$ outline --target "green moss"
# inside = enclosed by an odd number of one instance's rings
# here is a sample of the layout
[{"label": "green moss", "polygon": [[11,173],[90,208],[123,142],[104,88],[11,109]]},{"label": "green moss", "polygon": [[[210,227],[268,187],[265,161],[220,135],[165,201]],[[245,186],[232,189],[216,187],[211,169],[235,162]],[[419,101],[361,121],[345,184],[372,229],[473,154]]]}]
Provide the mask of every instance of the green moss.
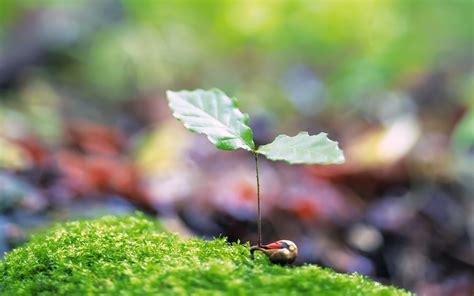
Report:
[{"label": "green moss", "polygon": [[390,295],[409,295],[404,291],[378,284],[363,276],[338,274],[330,270],[311,265],[293,268],[272,265],[264,256],[259,256],[254,263],[249,258],[248,245],[236,244],[229,245],[223,238],[207,241],[198,239],[182,240],[176,235],[163,232],[158,224],[139,215],[128,217],[104,217],[99,220],[74,222],[56,226],[47,234],[33,238],[29,243],[9,253],[0,264],[0,295],[60,294],[75,295],[93,294],[154,295],[158,294],[181,295],[255,295]]}]

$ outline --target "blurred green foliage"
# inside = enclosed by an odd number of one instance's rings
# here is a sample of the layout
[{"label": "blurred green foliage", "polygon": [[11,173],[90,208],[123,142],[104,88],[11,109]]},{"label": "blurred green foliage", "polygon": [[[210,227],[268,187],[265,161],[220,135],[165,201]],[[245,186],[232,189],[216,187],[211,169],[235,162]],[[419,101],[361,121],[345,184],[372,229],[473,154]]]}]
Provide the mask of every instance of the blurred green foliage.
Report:
[{"label": "blurred green foliage", "polygon": [[[289,104],[281,82],[288,70],[299,65],[309,67],[324,84],[324,96],[329,105],[350,103],[385,90],[403,87],[420,74],[451,64],[461,63],[472,54],[474,1],[413,1],[409,0],[317,1],[212,1],[122,0],[124,19],[116,25],[103,27],[97,31],[86,46],[74,49],[71,54],[80,62],[65,79],[91,87],[98,97],[117,100],[129,98],[135,87],[142,91],[151,89],[206,88],[217,86],[247,102],[275,111],[288,109]],[[91,1],[15,1],[1,0],[0,21],[4,32],[22,10],[36,6],[86,7]]]}]

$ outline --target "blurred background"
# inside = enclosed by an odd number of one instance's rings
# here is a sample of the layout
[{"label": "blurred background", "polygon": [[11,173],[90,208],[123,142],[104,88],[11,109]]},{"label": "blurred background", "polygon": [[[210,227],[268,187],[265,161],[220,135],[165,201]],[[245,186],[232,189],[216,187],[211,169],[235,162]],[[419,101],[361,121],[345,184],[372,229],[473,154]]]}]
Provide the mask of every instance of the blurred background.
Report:
[{"label": "blurred background", "polygon": [[264,242],[291,238],[300,248],[299,263],[314,263],[343,272],[358,272],[386,284],[393,284],[424,295],[473,295],[474,286],[474,0],[433,1],[317,0],[311,1],[216,1],[104,0],[100,1],[0,0],[0,254],[24,243],[30,234],[60,221],[142,211],[161,220],[170,230],[179,232],[183,237],[196,236],[208,238],[223,235],[234,241],[256,243],[256,196],[253,157],[245,152],[217,151],[205,136],[190,133],[169,114],[164,91],[216,87],[239,99],[241,110],[249,113],[257,144],[267,144],[279,133],[294,135],[302,129],[314,134],[325,130],[344,149],[348,163],[337,166],[293,166],[261,160],[262,196]]}]

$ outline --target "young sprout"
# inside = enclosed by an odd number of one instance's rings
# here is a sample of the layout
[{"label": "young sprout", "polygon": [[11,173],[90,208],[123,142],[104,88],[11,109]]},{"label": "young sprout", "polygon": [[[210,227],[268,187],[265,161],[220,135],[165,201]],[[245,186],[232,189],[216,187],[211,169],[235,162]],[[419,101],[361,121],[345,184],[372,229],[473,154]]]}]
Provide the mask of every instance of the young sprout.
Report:
[{"label": "young sprout", "polygon": [[298,252],[296,246],[292,241],[282,240],[263,246],[261,232],[260,184],[258,166],[258,156],[263,155],[267,158],[274,161],[280,160],[293,164],[317,164],[321,165],[334,164],[342,164],[345,160],[342,150],[338,148],[338,143],[330,140],[325,132],[317,135],[310,135],[306,132],[300,132],[296,136],[278,135],[272,143],[256,147],[253,141],[253,133],[248,124],[249,120],[248,114],[243,114],[238,108],[237,99],[228,97],[225,93],[218,89],[204,90],[199,89],[192,91],[167,91],[167,98],[174,117],[183,123],[186,128],[193,132],[205,134],[210,141],[219,149],[226,150],[244,149],[252,153],[255,161],[257,192],[257,214],[258,240],[256,246],[251,247],[251,256],[253,260],[253,253],[257,250],[262,252],[268,256],[272,262],[284,265],[294,262]]}]

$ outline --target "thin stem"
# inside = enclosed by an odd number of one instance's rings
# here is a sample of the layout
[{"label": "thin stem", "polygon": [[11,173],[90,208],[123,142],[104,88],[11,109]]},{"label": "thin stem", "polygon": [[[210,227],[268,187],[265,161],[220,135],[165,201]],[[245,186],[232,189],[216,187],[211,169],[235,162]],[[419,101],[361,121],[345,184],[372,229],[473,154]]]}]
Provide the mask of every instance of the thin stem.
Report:
[{"label": "thin stem", "polygon": [[256,172],[257,192],[257,215],[258,235],[258,240],[257,244],[259,247],[262,246],[262,242],[261,223],[261,215],[260,196],[260,182],[259,178],[258,159],[258,153],[254,151],[255,167]]}]

